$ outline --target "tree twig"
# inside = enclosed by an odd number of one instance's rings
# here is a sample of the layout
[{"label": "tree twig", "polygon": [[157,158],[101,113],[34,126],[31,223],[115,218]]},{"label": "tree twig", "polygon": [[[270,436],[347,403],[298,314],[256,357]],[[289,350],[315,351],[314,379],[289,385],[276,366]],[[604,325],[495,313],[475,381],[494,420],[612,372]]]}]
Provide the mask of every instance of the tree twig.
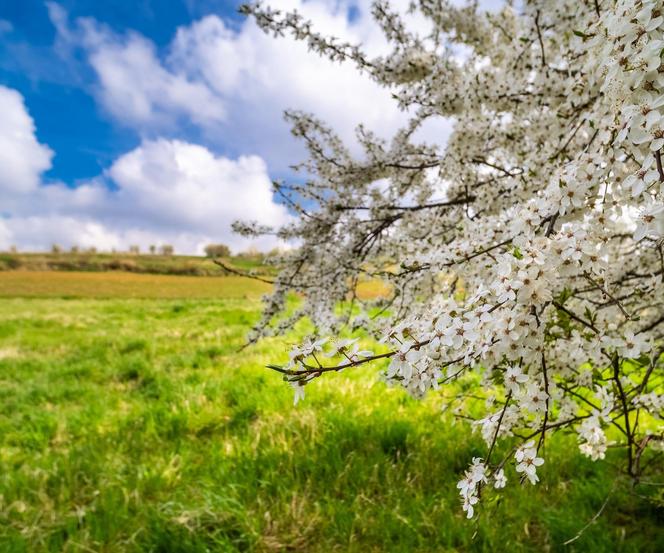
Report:
[{"label": "tree twig", "polygon": [[541,52],[542,64],[543,68],[547,66],[545,54],[545,50],[540,27],[539,22],[540,12],[541,11],[537,10],[535,18],[535,24],[539,43]]},{"label": "tree twig", "polygon": [[607,504],[614,490],[615,484],[614,483],[603,503],[598,511],[591,519],[575,536],[568,540],[563,543],[563,545],[568,545],[578,540],[589,527],[596,522],[601,515]]},{"label": "tree twig", "polygon": [[233,268],[227,265],[223,262],[218,259],[211,260],[226,271],[233,274],[243,277],[249,278],[273,285],[276,282],[273,280],[265,279],[258,276],[247,273]]},{"label": "tree twig", "polygon": [[656,150],[658,151],[655,151],[655,156],[656,164],[660,182],[664,182],[664,169],[662,165],[661,153],[660,150]]}]

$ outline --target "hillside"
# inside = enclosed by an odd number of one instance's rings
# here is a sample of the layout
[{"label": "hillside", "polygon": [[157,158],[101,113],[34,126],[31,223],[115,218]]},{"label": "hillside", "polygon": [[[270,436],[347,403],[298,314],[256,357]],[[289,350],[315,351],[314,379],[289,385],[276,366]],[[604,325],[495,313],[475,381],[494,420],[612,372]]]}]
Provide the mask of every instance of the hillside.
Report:
[{"label": "hillside", "polygon": [[[119,271],[137,273],[201,276],[221,276],[225,271],[210,258],[195,256],[173,255],[139,255],[127,253],[0,253],[0,271],[13,270],[40,271],[77,271],[96,272]],[[274,271],[264,264],[264,254],[242,254],[222,259],[225,264],[240,271],[250,271],[255,274],[269,274]]]}]

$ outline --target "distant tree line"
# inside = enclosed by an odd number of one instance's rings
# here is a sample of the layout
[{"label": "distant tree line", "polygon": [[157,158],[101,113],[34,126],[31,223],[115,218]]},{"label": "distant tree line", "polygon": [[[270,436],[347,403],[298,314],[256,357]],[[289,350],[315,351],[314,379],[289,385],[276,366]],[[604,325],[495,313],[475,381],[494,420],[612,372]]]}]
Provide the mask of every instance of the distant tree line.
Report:
[{"label": "distant tree line", "polygon": [[208,244],[204,249],[206,256],[211,258],[218,257],[229,257],[231,254],[230,249],[227,245],[223,244]]},{"label": "distant tree line", "polygon": [[[226,244],[220,243],[212,243],[204,247],[205,256],[209,258],[227,257],[231,257],[232,253],[230,249]],[[236,257],[252,259],[259,258],[273,257],[282,253],[281,249],[276,248],[268,252],[262,252],[252,247],[246,250],[235,254]],[[172,256],[175,252],[174,246],[169,244],[158,245],[152,244],[147,247],[147,251],[151,255]],[[73,245],[69,248],[68,253],[75,254],[97,254],[99,250],[95,247],[82,247],[78,245]],[[57,243],[53,243],[50,248],[50,253],[57,255],[67,253],[67,249]],[[141,248],[139,245],[134,244],[129,246],[125,253],[132,255],[141,255]],[[8,253],[16,254],[20,251],[15,244],[6,249]],[[113,248],[110,253],[115,254],[122,253]]]}]

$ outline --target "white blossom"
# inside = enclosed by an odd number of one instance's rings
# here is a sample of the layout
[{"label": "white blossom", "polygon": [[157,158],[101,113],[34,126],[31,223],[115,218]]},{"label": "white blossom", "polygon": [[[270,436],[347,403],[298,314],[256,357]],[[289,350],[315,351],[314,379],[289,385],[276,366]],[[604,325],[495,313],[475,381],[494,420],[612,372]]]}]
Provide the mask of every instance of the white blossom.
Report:
[{"label": "white blossom", "polygon": [[304,399],[305,395],[304,387],[304,383],[299,381],[290,383],[293,389],[294,393],[294,400],[293,404],[296,405],[300,401]]},{"label": "white blossom", "polygon": [[496,489],[500,489],[505,487],[507,482],[507,480],[503,470],[502,468],[495,472],[494,475],[494,486]]},{"label": "white blossom", "polygon": [[539,481],[539,478],[536,472],[538,466],[541,466],[545,460],[537,456],[537,452],[534,446],[534,441],[530,441],[518,448],[515,454],[515,458],[517,462],[516,471],[525,475],[533,485]]},{"label": "white blossom", "polygon": [[469,519],[473,517],[474,513],[474,506],[479,500],[478,494],[480,486],[487,483],[486,471],[486,467],[481,458],[473,458],[472,464],[466,472],[463,479],[457,483],[457,487],[462,498],[463,505],[463,509]]},{"label": "white blossom", "polygon": [[519,395],[521,388],[521,384],[528,382],[528,375],[524,374],[521,368],[517,365],[513,365],[508,367],[505,373],[504,379],[505,383],[505,387],[515,395]]},{"label": "white blossom", "polygon": [[607,448],[607,440],[605,434],[600,425],[599,418],[595,415],[584,420],[578,429],[579,437],[581,442],[579,448],[582,454],[594,460],[603,459]]}]

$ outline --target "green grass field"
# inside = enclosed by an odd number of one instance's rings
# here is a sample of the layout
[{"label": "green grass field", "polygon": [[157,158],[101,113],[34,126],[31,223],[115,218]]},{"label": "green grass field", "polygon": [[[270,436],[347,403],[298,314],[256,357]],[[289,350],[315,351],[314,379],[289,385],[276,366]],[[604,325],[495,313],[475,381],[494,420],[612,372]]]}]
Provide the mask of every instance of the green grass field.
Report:
[{"label": "green grass field", "polygon": [[[652,552],[664,550],[663,510],[616,479],[619,452],[611,451],[606,462],[597,465],[578,455],[573,435],[549,440],[539,486],[518,486],[513,469],[500,501],[484,502],[479,518],[467,522],[460,508],[455,482],[472,457],[485,453],[485,447],[469,427],[442,413],[440,395],[418,402],[376,381],[376,369],[331,376],[308,386],[306,401],[293,408],[291,391],[276,374],[261,368],[268,362],[283,361],[290,338],[267,340],[239,353],[246,332],[259,315],[262,285],[231,278],[162,277],[150,275],[0,272],[0,552],[119,551],[190,552],[225,551],[381,551],[392,552],[479,551],[607,551]],[[602,515],[570,546],[563,545],[592,519],[613,489]]]}]

